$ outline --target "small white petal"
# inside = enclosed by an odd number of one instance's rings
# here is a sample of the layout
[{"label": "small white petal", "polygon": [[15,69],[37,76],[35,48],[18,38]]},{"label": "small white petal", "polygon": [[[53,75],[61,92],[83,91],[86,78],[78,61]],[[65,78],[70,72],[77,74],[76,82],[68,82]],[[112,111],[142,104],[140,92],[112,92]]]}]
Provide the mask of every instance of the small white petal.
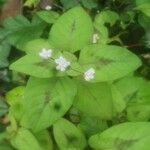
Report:
[{"label": "small white petal", "polygon": [[94,44],[98,42],[97,41],[99,40],[99,38],[98,34],[94,34],[93,37],[93,42]]},{"label": "small white petal", "polygon": [[41,48],[43,49],[39,52],[39,56],[43,59],[49,59],[52,55],[52,50],[51,49]]},{"label": "small white petal", "polygon": [[45,10],[51,10],[52,8],[52,6],[48,5],[45,7]]},{"label": "small white petal", "polygon": [[69,67],[71,63],[68,61],[62,56],[58,57],[60,58],[55,59],[55,63],[57,64],[56,69],[61,71],[65,71],[67,68],[68,67]]},{"label": "small white petal", "polygon": [[90,81],[90,80],[94,79],[95,73],[95,69],[93,68],[91,68],[87,70],[84,74],[84,78],[86,81]]}]

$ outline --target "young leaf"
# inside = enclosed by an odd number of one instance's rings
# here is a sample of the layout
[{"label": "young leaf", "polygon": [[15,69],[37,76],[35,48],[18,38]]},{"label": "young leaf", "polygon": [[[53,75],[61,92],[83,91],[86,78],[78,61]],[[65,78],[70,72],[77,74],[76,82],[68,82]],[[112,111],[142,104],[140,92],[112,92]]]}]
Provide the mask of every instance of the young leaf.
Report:
[{"label": "young leaf", "polygon": [[123,77],[136,70],[141,64],[141,62],[139,58],[135,55],[126,49],[118,46],[104,45],[103,45],[96,44],[85,47],[81,52],[80,55],[79,62],[84,68],[84,70],[88,70],[87,69],[92,67],[93,68],[96,70],[95,75],[95,77],[92,82],[99,82],[115,80],[119,78]]},{"label": "young leaf", "polygon": [[[62,15],[55,23],[52,27],[50,33],[49,39],[52,45],[57,48],[61,50],[64,50],[74,52],[81,49],[82,48],[86,45],[90,43],[93,31],[92,22],[90,18],[86,12],[80,7],[76,7],[71,9]],[[84,29],[83,27],[84,25]]]},{"label": "young leaf", "polygon": [[22,118],[22,113],[23,113],[22,111],[23,107],[23,103],[22,105],[24,99],[24,95],[25,87],[21,86],[17,87],[6,93],[6,100],[10,106],[9,110],[9,114],[10,114],[18,121],[20,121],[21,116]]},{"label": "young leaf", "polygon": [[106,83],[78,83],[78,92],[75,100],[74,105],[79,111],[88,116],[91,117],[91,116],[98,117],[102,119],[110,119],[113,115],[113,103],[112,99],[111,90],[108,84]]},{"label": "young leaf", "polygon": [[112,127],[104,131],[103,133],[94,135],[89,139],[89,143],[92,148],[95,149],[99,149],[118,150],[149,150],[150,132],[150,123],[148,122],[140,122],[132,123],[128,122],[126,123],[120,124]]},{"label": "young leaf", "polygon": [[57,12],[51,11],[41,11],[37,12],[37,15],[46,22],[50,24],[52,24],[58,19],[59,15]]},{"label": "young leaf", "polygon": [[109,33],[107,27],[104,25],[107,23],[111,24],[109,25],[111,26],[115,24],[118,19],[119,21],[119,16],[118,14],[114,12],[109,10],[106,10],[101,12],[95,17],[94,26],[95,28],[99,33],[100,38],[99,38],[98,42],[101,44],[106,44],[108,41],[109,37]]},{"label": "young leaf", "polygon": [[42,130],[50,126],[57,120],[65,114],[71,106],[73,102],[74,97],[76,93],[76,87],[73,81],[70,79],[66,77],[67,78],[59,78],[43,79],[31,78],[28,82],[27,87],[25,93],[24,110],[24,114],[21,121],[21,125],[27,128],[29,128],[37,132]]},{"label": "young leaf", "polygon": [[82,133],[75,125],[68,121],[64,119],[61,119],[57,121],[53,126],[54,135],[56,142],[58,145],[60,149],[65,150],[75,149],[77,150],[84,149],[86,145],[86,140],[83,134]]}]

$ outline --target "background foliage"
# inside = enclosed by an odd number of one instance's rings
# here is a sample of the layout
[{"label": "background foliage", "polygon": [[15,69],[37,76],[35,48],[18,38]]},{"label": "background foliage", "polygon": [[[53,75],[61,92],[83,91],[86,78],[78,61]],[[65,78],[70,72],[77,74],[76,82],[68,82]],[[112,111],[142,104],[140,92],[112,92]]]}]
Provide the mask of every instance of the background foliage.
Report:
[{"label": "background foliage", "polygon": [[[60,149],[64,150],[69,149],[80,150],[84,149],[133,150],[149,150],[150,132],[150,38],[150,4],[149,0],[23,0],[0,0],[0,102],[0,150],[12,150],[16,149],[21,150],[45,150]],[[55,57],[59,55],[63,55],[72,63],[71,67],[73,70],[69,69],[63,74],[56,72],[52,62],[42,63],[39,57],[35,56],[42,47],[49,48],[53,48]],[[89,67],[95,67],[97,73],[92,83],[85,82],[80,73]],[[90,45],[93,33],[98,34],[97,44]],[[46,6],[51,6],[52,10],[46,10]],[[75,29],[72,25],[75,19]]]}]

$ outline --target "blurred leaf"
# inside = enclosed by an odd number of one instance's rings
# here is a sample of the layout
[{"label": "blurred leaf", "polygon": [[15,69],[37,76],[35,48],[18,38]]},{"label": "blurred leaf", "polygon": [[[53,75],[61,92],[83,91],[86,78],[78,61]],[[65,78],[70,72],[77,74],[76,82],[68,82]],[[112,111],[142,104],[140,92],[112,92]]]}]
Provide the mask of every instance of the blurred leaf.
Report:
[{"label": "blurred leaf", "polygon": [[26,0],[24,4],[24,6],[32,7],[32,6],[36,7],[37,5],[40,1],[41,0]]},{"label": "blurred leaf", "polygon": [[60,1],[66,9],[68,9],[76,6],[79,5],[79,1],[77,0],[68,0],[70,1],[66,0],[60,0]]},{"label": "blurred leaf", "polygon": [[24,128],[19,128],[16,134],[16,135],[11,138],[11,143],[13,146],[15,148],[19,150],[30,150],[28,149],[37,150],[43,150],[40,146],[37,140],[33,134],[28,130]]},{"label": "blurred leaf", "polygon": [[34,16],[31,23],[23,16],[18,16],[14,17],[11,17],[4,21],[4,28],[0,33],[0,39],[6,38],[7,41],[11,44],[15,46],[21,50],[25,43],[27,42],[34,39],[39,38],[42,33],[44,28],[45,28],[45,23],[44,23],[36,16]]},{"label": "blurred leaf", "polygon": [[7,113],[8,111],[8,107],[5,101],[0,97],[0,117],[1,117]]},{"label": "blurred leaf", "polygon": [[47,130],[43,130],[43,131],[35,133],[34,134],[34,135],[38,141],[40,145],[42,148],[42,150],[53,150],[53,144],[51,136]]},{"label": "blurred leaf", "polygon": [[138,10],[142,12],[149,17],[150,17],[150,3],[148,2],[149,3],[145,3],[140,5],[136,7],[136,10]]},{"label": "blurred leaf", "polygon": [[52,24],[58,19],[59,15],[57,12],[51,11],[39,11],[38,10],[37,15],[46,22],[50,24]]},{"label": "blurred leaf", "polygon": [[97,7],[98,4],[96,0],[81,0],[82,3],[84,7],[89,8],[89,9]]},{"label": "blurred leaf", "polygon": [[6,67],[10,64],[9,63],[7,59],[9,55],[10,51],[10,45],[7,43],[3,42],[2,44],[1,42],[0,49],[0,68]]}]

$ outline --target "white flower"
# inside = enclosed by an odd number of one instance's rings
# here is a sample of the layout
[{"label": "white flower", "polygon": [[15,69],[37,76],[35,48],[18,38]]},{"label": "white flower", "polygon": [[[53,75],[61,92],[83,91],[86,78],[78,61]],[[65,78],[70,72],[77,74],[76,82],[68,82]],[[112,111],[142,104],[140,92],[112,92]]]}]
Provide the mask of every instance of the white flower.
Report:
[{"label": "white flower", "polygon": [[52,8],[52,6],[48,5],[45,7],[45,10],[51,10]]},{"label": "white flower", "polygon": [[98,34],[93,34],[93,42],[94,44],[98,42],[97,41],[99,40],[99,38]]},{"label": "white flower", "polygon": [[65,71],[68,66],[70,66],[71,63],[68,61],[62,56],[61,56],[57,59],[55,59],[55,63],[57,64],[56,69],[61,71]]},{"label": "white flower", "polygon": [[86,81],[90,81],[90,80],[94,79],[95,71],[95,69],[93,68],[91,68],[87,70],[84,74],[84,78]]},{"label": "white flower", "polygon": [[39,56],[43,59],[49,59],[52,55],[52,50],[51,49],[41,48],[43,49],[39,52]]}]

